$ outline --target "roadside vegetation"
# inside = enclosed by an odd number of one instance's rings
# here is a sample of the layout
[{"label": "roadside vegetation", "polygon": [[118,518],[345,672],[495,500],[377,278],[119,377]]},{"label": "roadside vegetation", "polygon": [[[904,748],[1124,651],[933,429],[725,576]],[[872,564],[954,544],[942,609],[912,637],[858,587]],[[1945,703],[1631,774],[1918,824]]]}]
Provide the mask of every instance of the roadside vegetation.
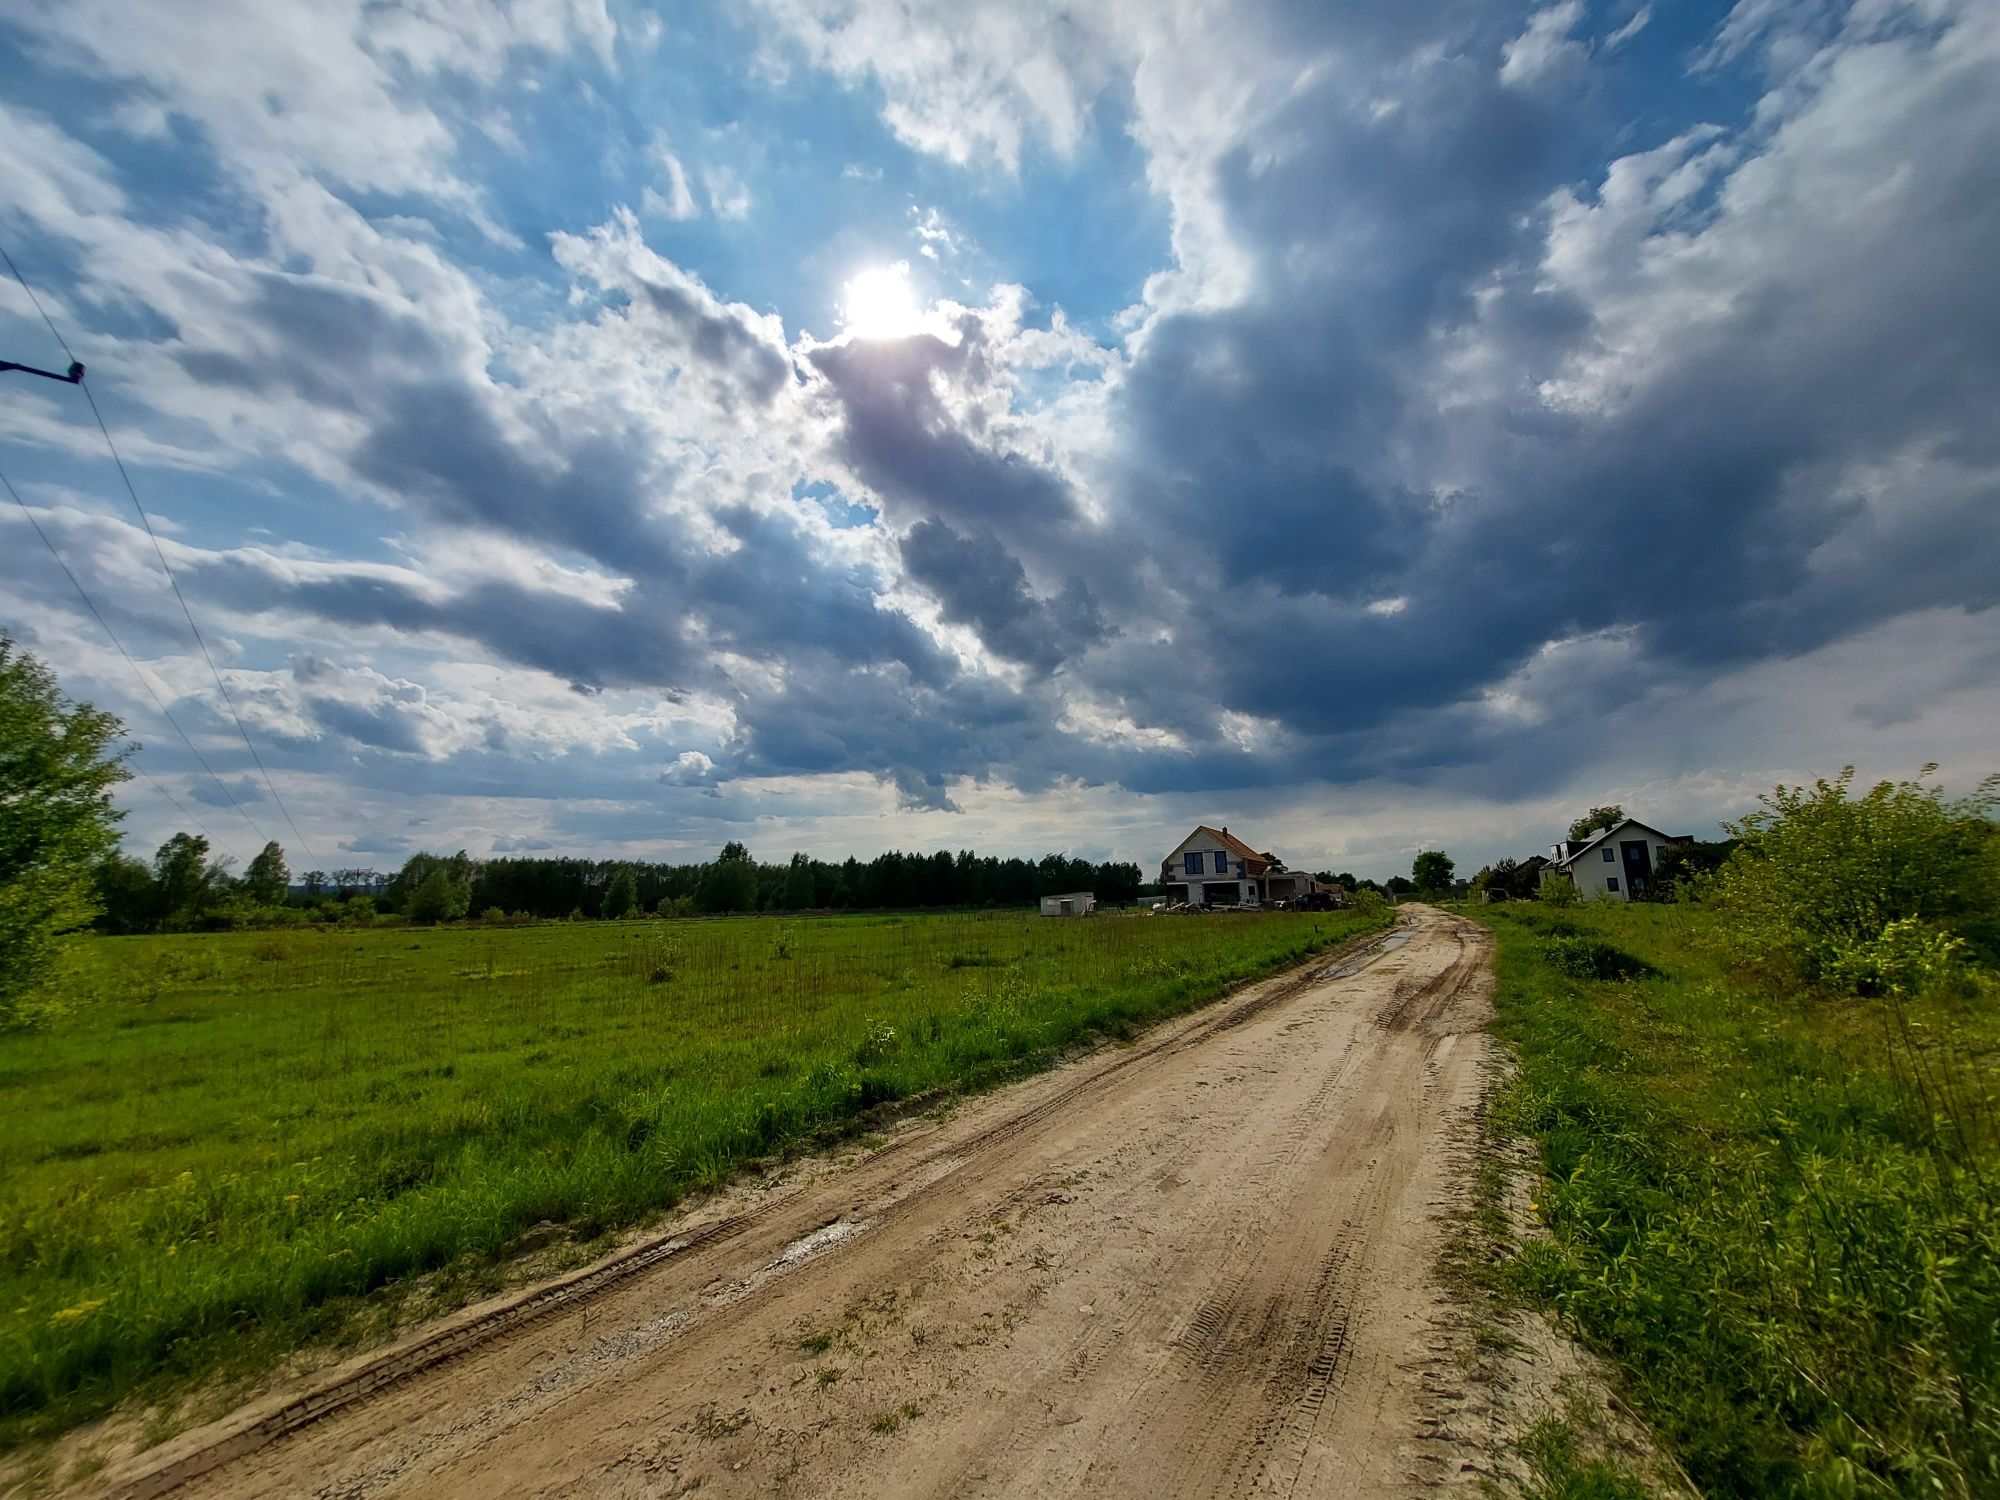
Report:
[{"label": "roadside vegetation", "polygon": [[[1510,1289],[1547,1309],[1623,1372],[1629,1398],[1700,1491],[1735,1496],[2000,1495],[2000,991],[1995,981],[2000,862],[1992,783],[1956,804],[1922,781],[1885,784],[1858,796],[1846,777],[1778,792],[1729,832],[1736,842],[1718,870],[1681,886],[1672,904],[1519,902],[1468,909],[1497,933],[1499,1026],[1518,1051],[1519,1072],[1495,1114],[1498,1128],[1536,1143],[1546,1176],[1532,1196],[1547,1236],[1522,1245],[1501,1273]],[[1624,1493],[1611,1471],[1568,1464],[1562,1434],[1549,1432],[1537,1494]]]},{"label": "roadside vegetation", "polygon": [[353,1336],[383,1305],[369,1296],[433,1272],[425,1311],[484,1292],[509,1248],[560,1231],[583,1241],[640,1220],[751,1160],[856,1123],[885,1102],[990,1085],[1098,1036],[1119,1036],[1388,920],[1376,910],[1189,920],[1110,915],[1069,922],[1008,913],[275,931],[71,940],[58,1017],[37,1029],[0,1035],[0,1102],[9,1162],[0,1196],[0,1443],[71,1426],[133,1393],[159,1397],[215,1373],[256,1371],[305,1343]]}]

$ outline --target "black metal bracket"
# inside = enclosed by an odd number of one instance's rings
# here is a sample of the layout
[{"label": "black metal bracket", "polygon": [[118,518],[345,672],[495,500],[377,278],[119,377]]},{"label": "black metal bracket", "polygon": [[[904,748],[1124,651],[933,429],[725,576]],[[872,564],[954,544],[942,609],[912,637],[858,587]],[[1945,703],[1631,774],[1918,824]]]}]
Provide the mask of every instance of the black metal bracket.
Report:
[{"label": "black metal bracket", "polygon": [[81,363],[73,360],[64,374],[17,362],[0,360],[0,372],[17,371],[72,384],[81,384],[85,374],[85,366]]}]

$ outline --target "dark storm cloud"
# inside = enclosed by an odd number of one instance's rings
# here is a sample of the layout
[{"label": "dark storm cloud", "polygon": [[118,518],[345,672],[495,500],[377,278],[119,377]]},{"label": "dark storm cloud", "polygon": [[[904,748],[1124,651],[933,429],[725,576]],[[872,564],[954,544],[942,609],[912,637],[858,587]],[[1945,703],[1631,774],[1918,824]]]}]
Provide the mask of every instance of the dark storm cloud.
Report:
[{"label": "dark storm cloud", "polygon": [[997,451],[949,409],[940,395],[939,384],[950,381],[972,390],[984,384],[989,355],[977,319],[962,318],[956,346],[933,334],[822,346],[809,355],[837,397],[843,419],[839,443],[845,460],[907,520],[929,516],[1010,536],[1018,531],[1064,526],[1076,518],[1075,500],[1062,478],[1014,453]]},{"label": "dark storm cloud", "polygon": [[691,352],[695,366],[711,376],[711,386],[726,404],[738,389],[766,406],[791,378],[791,364],[784,351],[745,327],[741,320],[712,306],[689,287],[642,277],[637,283],[640,292],[663,321],[678,335],[676,342]]},{"label": "dark storm cloud", "polygon": [[990,533],[963,536],[939,520],[923,520],[913,527],[900,546],[907,573],[938,597],[946,620],[974,627],[988,647],[1002,655],[1045,671],[1105,636],[1106,624],[1086,585],[1073,578],[1056,598],[1040,598],[1032,591],[1024,566]]},{"label": "dark storm cloud", "polygon": [[[1579,106],[1504,90],[1475,54],[1448,59],[1385,120],[1357,121],[1351,94],[1333,85],[1301,95],[1271,127],[1288,155],[1224,163],[1224,196],[1260,270],[1259,293],[1241,308],[1173,317],[1152,332],[1119,397],[1128,506],[1154,521],[1152,558],[1181,591],[1182,619],[1171,646],[1134,643],[1105,657],[1110,682],[1159,722],[1184,725],[1204,697],[1281,722],[1322,752],[1338,743],[1365,763],[1417,755],[1401,731],[1421,721],[1431,761],[1482,754],[1492,726],[1444,711],[1509,677],[1552,640],[1626,630],[1637,656],[1594,688],[1608,708],[1654,672],[1696,676],[1733,663],[1810,649],[1927,601],[1984,607],[2000,596],[1999,443],[1986,413],[2000,403],[2000,286],[1978,269],[2000,251],[2000,68],[1925,52],[1948,41],[1907,36],[1858,49],[1828,75],[1800,130],[1744,134],[1723,167],[1756,188],[1717,187],[1697,213],[1660,188],[1657,210],[1569,254],[1602,256],[1578,266],[1553,259],[1566,223],[1549,197],[1577,170]],[[1586,359],[1619,357],[1629,339],[1641,372],[1568,408],[1544,395]],[[1859,499],[1843,481],[1881,465],[1914,493]],[[1469,350],[1497,375],[1467,397],[1443,357]],[[1688,255],[1685,285],[1656,259],[1694,235],[1719,265]],[[1735,299],[1729,317],[1684,323],[1675,306],[1721,295]],[[1584,193],[1584,209],[1628,214],[1629,181]],[[1866,150],[1844,160],[1823,150],[1835,128],[1873,133]],[[1887,179],[1900,189],[1872,212],[1853,205]],[[1796,194],[1767,211],[1758,194]]]},{"label": "dark storm cloud", "polygon": [[810,649],[850,663],[897,663],[920,682],[936,687],[953,672],[931,640],[904,615],[880,607],[877,601],[886,583],[872,568],[853,563],[843,565],[817,552],[809,535],[791,517],[728,506],[714,516],[739,545],[729,551],[705,557],[694,570],[693,582],[708,629],[752,654]]}]

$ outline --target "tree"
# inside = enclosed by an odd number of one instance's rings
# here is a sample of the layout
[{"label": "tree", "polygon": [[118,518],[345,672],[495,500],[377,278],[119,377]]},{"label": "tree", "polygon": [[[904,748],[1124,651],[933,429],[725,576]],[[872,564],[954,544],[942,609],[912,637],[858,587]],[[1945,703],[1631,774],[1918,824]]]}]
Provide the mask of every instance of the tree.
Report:
[{"label": "tree", "polygon": [[1568,833],[1569,842],[1583,842],[1598,830],[1612,828],[1624,819],[1623,807],[1616,805],[1594,807],[1588,813],[1571,824]]},{"label": "tree", "polygon": [[716,912],[755,911],[757,895],[757,869],[747,848],[741,842],[729,841],[714,862],[704,868],[698,891],[698,901],[703,911]]},{"label": "tree", "polygon": [[100,931],[115,934],[131,934],[149,931],[156,925],[159,913],[157,888],[150,868],[142,861],[114,851],[98,863],[94,872],[95,892],[100,911],[95,924]]},{"label": "tree", "polygon": [[1434,895],[1451,888],[1455,865],[1450,857],[1441,851],[1422,851],[1414,859],[1411,877],[1418,892],[1425,895]]},{"label": "tree", "polygon": [[470,901],[469,886],[453,878],[447,869],[440,867],[433,869],[412,892],[407,902],[406,913],[412,921],[428,924],[465,917]]},{"label": "tree", "polygon": [[602,910],[603,916],[610,919],[621,919],[629,915],[638,905],[636,876],[628,866],[620,869],[607,887]]},{"label": "tree", "polygon": [[[465,889],[469,905],[471,886],[478,868],[463,849],[454,855],[444,856],[421,852],[412,855],[397,874],[388,883],[381,902],[386,910],[407,912],[413,893],[423,885],[434,872],[443,871],[450,882]],[[372,877],[374,872],[339,872]]]},{"label": "tree", "polygon": [[154,873],[160,919],[166,925],[176,927],[191,925],[215,902],[228,873],[224,861],[211,859],[207,837],[179,832],[170,837],[155,854]]},{"label": "tree", "polygon": [[289,887],[289,871],[280,845],[272,840],[251,860],[244,873],[242,881],[244,891],[256,902],[266,905],[278,905],[284,903]]},{"label": "tree", "polygon": [[811,860],[803,852],[794,852],[788,867],[782,892],[782,907],[788,910],[809,910],[816,905],[815,879]]},{"label": "tree", "polygon": [[110,790],[129,775],[112,746],[123,731],[119,720],[86,704],[67,703],[46,666],[0,633],[0,1025],[20,1016],[20,1003],[47,978],[60,935],[89,923],[98,910],[93,876],[95,864],[113,851],[120,812],[111,805]]}]

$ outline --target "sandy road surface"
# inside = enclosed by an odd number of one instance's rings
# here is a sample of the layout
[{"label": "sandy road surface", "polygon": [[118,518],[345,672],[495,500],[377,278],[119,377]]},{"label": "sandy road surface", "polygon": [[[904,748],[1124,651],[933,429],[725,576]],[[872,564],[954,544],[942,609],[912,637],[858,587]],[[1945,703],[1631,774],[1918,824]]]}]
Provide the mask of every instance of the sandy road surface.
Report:
[{"label": "sandy road surface", "polygon": [[902,1129],[854,1162],[717,1203],[679,1230],[692,1243],[593,1296],[511,1328],[282,1437],[214,1464],[219,1429],[188,1435],[109,1480],[135,1494],[179,1479],[178,1495],[999,1495],[1399,1495],[1464,1477],[1436,1393],[1450,1384],[1438,1332],[1447,1306],[1430,1277],[1455,1166],[1482,1083],[1490,973],[1485,934],[1472,924],[1419,908],[1385,947],[1254,987],[1145,1037]]}]

